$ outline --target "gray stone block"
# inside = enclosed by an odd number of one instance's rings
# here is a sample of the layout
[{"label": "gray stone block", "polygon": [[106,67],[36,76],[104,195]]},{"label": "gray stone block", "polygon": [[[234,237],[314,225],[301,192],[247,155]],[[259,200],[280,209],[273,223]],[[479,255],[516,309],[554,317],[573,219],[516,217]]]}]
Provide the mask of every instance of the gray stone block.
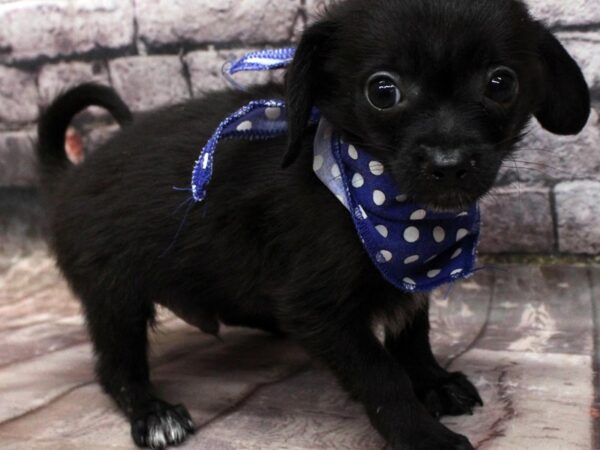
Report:
[{"label": "gray stone block", "polygon": [[54,58],[61,56],[86,53],[98,49],[117,49],[133,46],[134,26],[133,5],[131,0],[82,0],[78,1],[62,0],[37,0],[12,2],[0,5],[0,50],[0,62],[10,62],[35,60],[41,57]]},{"label": "gray stone block", "polygon": [[222,0],[217,2],[213,0],[197,0],[192,2],[185,0],[137,0],[136,5],[138,13],[139,39],[147,46],[162,46],[172,44],[179,44],[183,41],[197,44],[235,41],[249,44],[271,42],[276,43],[288,40],[292,33],[293,23],[299,9],[299,2],[295,0]]},{"label": "gray stone block", "polygon": [[554,26],[588,25],[589,24],[600,23],[600,2],[596,0],[525,0],[530,7],[533,16],[538,19],[543,20],[547,25]]},{"label": "gray stone block", "polygon": [[[194,96],[200,96],[203,94],[219,90],[232,88],[231,84],[225,78],[222,73],[223,65],[242,56],[247,52],[253,51],[252,49],[229,51],[228,50],[220,51],[212,50],[198,51],[192,52],[185,56],[185,61],[188,67]],[[253,84],[264,84],[270,81],[281,80],[282,70],[281,73],[267,72],[238,73],[233,77],[235,81],[243,86],[249,86]]]},{"label": "gray stone block", "polygon": [[544,187],[522,186],[518,187],[502,188],[494,190],[493,195],[486,197],[481,203],[482,217],[482,237],[480,249],[484,253],[548,253],[554,251],[555,245],[552,215],[550,201],[550,189]]},{"label": "gray stone block", "polygon": [[189,89],[183,74],[183,64],[178,56],[143,56],[141,57],[127,57],[114,60],[109,63],[109,68],[114,87],[133,111],[145,111],[169,104],[177,103],[189,98]]},{"label": "gray stone block", "polygon": [[502,177],[503,183],[519,180],[523,182],[539,182],[550,184],[561,181],[581,179],[598,179],[600,172],[600,122],[597,110],[592,110],[591,117],[585,129],[578,136],[555,136],[542,129],[536,121],[532,121],[530,133],[519,146],[520,150],[515,154],[514,158],[506,162]]},{"label": "gray stone block", "polygon": [[558,221],[559,243],[560,251],[566,253],[596,255],[600,254],[600,181],[577,181],[562,183],[556,186],[554,191],[555,195]]},{"label": "gray stone block", "polygon": [[0,187],[25,187],[37,184],[37,176],[35,168],[34,145],[33,146],[34,134],[33,130],[9,132],[0,132]]},{"label": "gray stone block", "polygon": [[35,76],[31,73],[12,68],[4,67],[0,66],[0,122],[9,123],[17,123],[35,121],[39,113],[38,102],[38,93],[35,81]]},{"label": "gray stone block", "polygon": [[81,62],[74,62],[54,64],[49,64],[42,67],[38,76],[38,85],[41,103],[46,106],[61,93],[80,84],[91,81],[106,85],[110,84],[108,73],[104,62],[98,61],[93,63]]}]

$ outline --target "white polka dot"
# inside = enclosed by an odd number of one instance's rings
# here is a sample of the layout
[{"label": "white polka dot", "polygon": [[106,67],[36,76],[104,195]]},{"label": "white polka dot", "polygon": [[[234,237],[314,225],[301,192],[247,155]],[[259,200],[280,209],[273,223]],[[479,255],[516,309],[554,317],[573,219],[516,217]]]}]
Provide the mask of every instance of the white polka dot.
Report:
[{"label": "white polka dot", "polygon": [[416,287],[416,282],[412,279],[408,277],[407,277],[403,279],[403,282],[408,285],[412,288]]},{"label": "white polka dot", "polygon": [[455,259],[459,257],[462,253],[463,252],[462,248],[458,248],[453,254],[451,257],[451,259]]},{"label": "white polka dot", "polygon": [[414,255],[409,257],[404,260],[404,264],[407,265],[412,264],[418,261],[419,261],[420,257],[418,255]]},{"label": "white polka dot", "polygon": [[467,212],[462,212],[458,214],[457,217],[462,217],[467,216],[470,214]]},{"label": "white polka dot", "polygon": [[431,270],[428,272],[427,273],[427,278],[434,278],[438,276],[442,271],[438,269],[434,269],[436,270]]},{"label": "white polka dot", "polygon": [[418,241],[420,237],[420,233],[418,229],[415,227],[409,227],[405,230],[404,234],[404,238],[407,242],[412,243],[414,243]]},{"label": "white polka dot", "polygon": [[387,238],[389,234],[389,231],[387,227],[383,225],[379,225],[375,227],[377,228],[376,229],[382,237]]},{"label": "white polka dot", "polygon": [[373,199],[374,203],[378,206],[382,206],[385,202],[386,201],[386,197],[384,193],[382,191],[376,190],[375,190],[373,194]]},{"label": "white polka dot", "polygon": [[381,250],[378,254],[378,258],[379,262],[390,262],[393,258],[393,254],[389,251],[385,250]]},{"label": "white polka dot", "polygon": [[270,120],[276,120],[280,118],[282,112],[280,108],[278,107],[270,107],[265,109],[265,116]]},{"label": "white polka dot", "polygon": [[415,221],[419,221],[425,219],[425,218],[427,214],[426,210],[422,209],[421,209],[414,212],[413,213],[410,217],[410,220]]},{"label": "white polka dot", "polygon": [[408,196],[403,194],[397,196],[396,199],[397,202],[402,203],[406,202],[408,200]]},{"label": "white polka dot", "polygon": [[467,236],[469,235],[469,231],[466,229],[459,229],[457,233],[456,240],[459,241],[463,239]]},{"label": "white polka dot", "polygon": [[248,120],[241,123],[236,127],[237,131],[247,131],[252,130],[253,126],[252,122]]},{"label": "white polka dot", "polygon": [[432,279],[437,277],[441,272],[441,270],[437,269],[433,270],[428,271],[427,276],[428,278]]},{"label": "white polka dot", "polygon": [[446,232],[445,231],[442,227],[438,226],[434,228],[433,235],[434,239],[437,243],[441,243],[445,240],[446,236]]},{"label": "white polka dot", "polygon": [[315,155],[313,163],[313,169],[314,171],[318,171],[323,167],[324,161],[324,157],[321,155]]},{"label": "white polka dot", "polygon": [[373,175],[378,176],[382,175],[384,172],[384,167],[382,163],[377,161],[370,161],[369,166],[370,170]]},{"label": "white polka dot", "polygon": [[336,164],[334,164],[331,169],[331,175],[335,178],[336,178],[340,177],[341,173],[339,166]]},{"label": "white polka dot", "polygon": [[348,153],[350,157],[354,160],[358,160],[358,156],[359,157],[357,149],[352,145],[350,145],[348,149]]},{"label": "white polka dot", "polygon": [[457,276],[463,273],[463,269],[457,269],[451,272],[452,277],[453,276]]},{"label": "white polka dot", "polygon": [[356,188],[361,188],[364,184],[364,179],[362,175],[358,173],[357,173],[353,176],[352,181],[352,186]]}]

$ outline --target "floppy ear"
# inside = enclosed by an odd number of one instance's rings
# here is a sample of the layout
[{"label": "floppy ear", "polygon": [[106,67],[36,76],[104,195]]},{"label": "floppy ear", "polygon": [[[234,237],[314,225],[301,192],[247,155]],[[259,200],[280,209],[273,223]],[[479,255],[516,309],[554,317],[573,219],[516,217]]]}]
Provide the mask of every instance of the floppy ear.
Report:
[{"label": "floppy ear", "polygon": [[321,77],[323,73],[324,57],[326,53],[325,47],[334,30],[333,22],[323,21],[313,25],[305,31],[297,48],[294,59],[286,74],[286,89],[288,116],[288,147],[283,162],[283,168],[288,167],[295,162],[302,148],[303,138],[308,125],[312,109],[315,104],[319,82],[324,82]]},{"label": "floppy ear", "polygon": [[589,116],[591,107],[589,90],[581,70],[577,64],[553,34],[540,24],[540,39],[539,50],[543,66],[544,76],[544,97],[535,116],[543,127],[554,134],[565,135],[576,134],[580,132],[586,124]]}]

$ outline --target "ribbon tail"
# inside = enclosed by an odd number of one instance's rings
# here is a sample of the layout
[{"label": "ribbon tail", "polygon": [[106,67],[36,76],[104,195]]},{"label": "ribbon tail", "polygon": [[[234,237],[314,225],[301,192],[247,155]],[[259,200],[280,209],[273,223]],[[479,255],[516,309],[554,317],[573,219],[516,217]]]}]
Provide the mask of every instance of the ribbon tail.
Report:
[{"label": "ribbon tail", "polygon": [[232,75],[239,72],[250,71],[267,71],[281,69],[287,67],[292,61],[294,57],[296,48],[288,48],[264,50],[252,52],[233,62],[226,69],[228,74]]}]

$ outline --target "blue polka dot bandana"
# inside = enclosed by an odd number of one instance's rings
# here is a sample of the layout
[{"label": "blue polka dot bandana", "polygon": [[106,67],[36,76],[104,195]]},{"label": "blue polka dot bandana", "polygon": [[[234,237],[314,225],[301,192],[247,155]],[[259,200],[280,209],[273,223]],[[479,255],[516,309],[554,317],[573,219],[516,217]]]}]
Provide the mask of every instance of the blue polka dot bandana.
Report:
[{"label": "blue polka dot bandana", "polygon": [[[480,215],[477,204],[461,212],[440,212],[409,202],[383,164],[361,148],[345,143],[328,121],[315,110],[310,121],[319,125],[315,139],[313,168],[317,176],[349,211],[362,244],[373,263],[387,281],[403,291],[414,292],[430,291],[444,284],[471,276],[475,270],[476,252],[479,240]],[[204,148],[194,168],[192,178],[192,193],[196,203],[204,200],[212,175],[214,154],[221,139],[268,139],[287,134],[287,116],[285,103],[280,100],[258,100],[250,103],[224,120]],[[284,67],[293,59],[293,48],[252,53],[231,65],[235,72],[246,70],[267,70]]]}]

